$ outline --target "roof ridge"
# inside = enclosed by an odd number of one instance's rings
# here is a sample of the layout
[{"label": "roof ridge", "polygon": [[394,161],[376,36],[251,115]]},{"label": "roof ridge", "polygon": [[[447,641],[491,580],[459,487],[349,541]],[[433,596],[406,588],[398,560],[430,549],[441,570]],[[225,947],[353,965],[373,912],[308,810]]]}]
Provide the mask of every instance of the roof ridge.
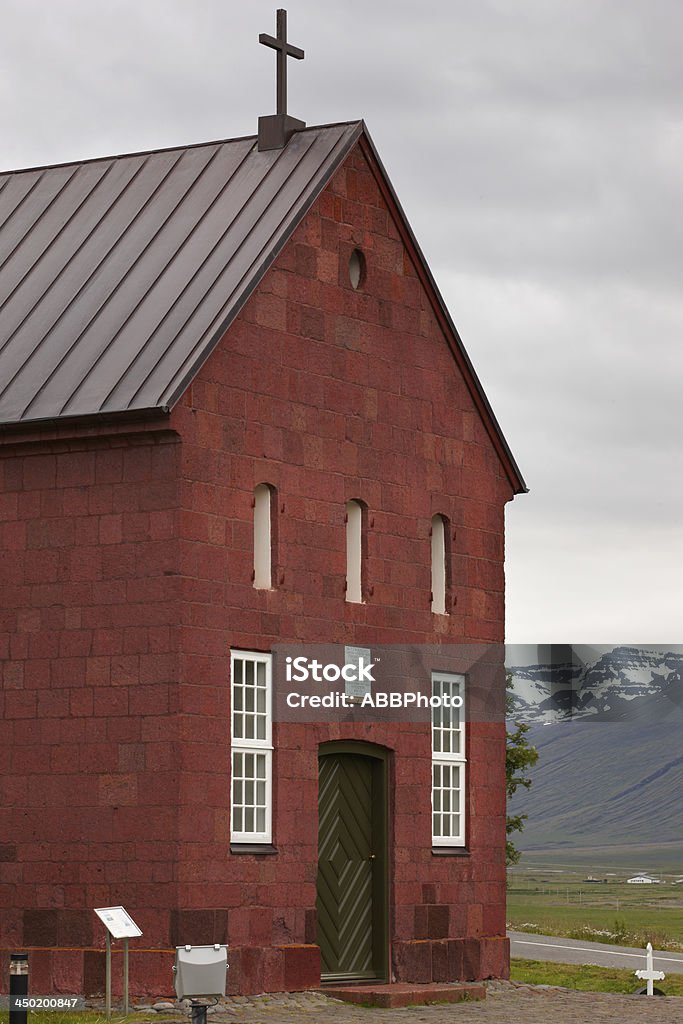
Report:
[{"label": "roof ridge", "polygon": [[[93,163],[118,160],[178,151],[184,151],[207,147],[247,141],[248,139],[258,140],[258,135],[255,133],[247,135],[223,139],[210,140],[182,145],[165,146],[144,150],[129,151],[120,153],[63,161],[55,163],[43,164],[0,170],[0,177],[4,177],[72,166],[82,166]],[[344,121],[334,122],[321,125],[309,125],[299,130],[296,134],[314,131],[359,125],[363,122],[361,118]]]}]

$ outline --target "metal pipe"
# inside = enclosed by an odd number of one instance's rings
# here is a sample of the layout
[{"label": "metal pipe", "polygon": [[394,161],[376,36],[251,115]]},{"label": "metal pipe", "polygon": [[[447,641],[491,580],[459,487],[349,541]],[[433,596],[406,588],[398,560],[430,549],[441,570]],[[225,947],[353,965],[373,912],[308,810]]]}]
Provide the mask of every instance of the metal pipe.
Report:
[{"label": "metal pipe", "polygon": [[191,1003],[191,1018],[192,1024],[207,1024],[207,1005],[194,1002]]}]

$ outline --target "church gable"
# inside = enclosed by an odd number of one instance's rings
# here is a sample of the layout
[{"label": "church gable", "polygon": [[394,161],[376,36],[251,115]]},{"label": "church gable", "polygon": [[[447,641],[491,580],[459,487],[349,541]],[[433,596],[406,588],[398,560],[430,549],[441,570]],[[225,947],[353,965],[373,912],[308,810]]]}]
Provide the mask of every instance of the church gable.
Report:
[{"label": "church gable", "polygon": [[[230,601],[242,609],[260,609],[266,597],[252,586],[252,524],[256,488],[267,483],[277,495],[279,564],[284,576],[281,593],[268,595],[268,602],[288,601],[297,619],[281,623],[273,613],[267,621],[275,643],[284,629],[313,642],[320,641],[321,600],[329,622],[340,623],[357,613],[345,603],[344,518],[347,502],[358,499],[370,510],[365,567],[367,586],[374,589],[361,613],[380,627],[387,643],[419,630],[426,637],[435,626],[430,604],[430,526],[435,515],[451,526],[446,543],[453,553],[457,598],[438,630],[445,635],[500,641],[503,629],[503,508],[514,487],[440,321],[428,281],[426,286],[365,152],[357,145],[320,195],[172,413],[171,424],[183,440],[188,499],[207,545],[200,573],[221,590],[229,578]],[[249,647],[249,636],[238,632],[234,643]],[[353,278],[356,259],[362,264],[360,277]],[[279,573],[273,571],[274,589],[279,590]],[[214,545],[211,533],[227,541]]]},{"label": "church gable", "polygon": [[[326,428],[340,445],[327,453],[341,471],[364,477],[380,476],[379,463],[387,457],[411,465],[411,486],[458,494],[469,469],[485,462],[488,481],[500,477],[506,500],[525,486],[508,449],[416,243],[366,137],[362,136],[311,208],[236,319],[206,367],[200,371],[182,404],[201,405],[202,388],[223,385],[268,397],[256,404],[247,401],[246,419],[231,415],[230,443],[254,456],[289,463],[303,432],[318,436],[316,445],[324,449]],[[354,445],[360,454],[344,462],[344,453]],[[218,397],[207,399],[216,408]],[[406,475],[397,469],[396,480]]]},{"label": "church gable", "polygon": [[[367,310],[370,322],[398,333],[423,333],[426,310],[410,314],[418,280],[515,492],[525,489],[521,476],[362,121],[296,131],[283,149],[262,151],[254,138],[91,161],[0,175],[0,254],[4,255],[0,292],[0,427],[88,417],[165,414],[173,407],[286,247],[314,263],[321,286],[348,285],[350,254],[367,246],[372,266],[372,295],[379,308]],[[294,236],[299,224],[316,202],[322,227],[306,256]],[[358,298],[369,296],[363,280],[367,268],[356,265]],[[404,273],[387,286],[393,258],[405,263]],[[387,324],[391,306],[403,308],[402,322]]]},{"label": "church gable", "polygon": [[[224,380],[270,395],[270,412],[279,418],[273,429],[287,433],[289,421],[305,415],[295,409],[302,400],[300,374],[311,373],[304,404],[310,400],[316,412],[305,421],[313,434],[325,419],[343,410],[350,420],[348,441],[360,440],[358,420],[367,417],[362,444],[375,449],[375,459],[386,447],[377,411],[378,402],[404,421],[398,425],[410,432],[410,444],[401,448],[403,457],[410,451],[416,456],[415,470],[420,473],[435,455],[443,467],[474,464],[463,457],[463,444],[477,445],[491,462],[492,475],[505,477],[508,498],[526,487],[458,334],[367,133],[363,132],[242,309],[213,358],[228,360]],[[254,453],[280,458],[272,440],[262,448],[255,442]],[[458,439],[459,453],[444,450],[445,438]],[[196,377],[188,402],[194,403],[204,371]],[[415,397],[423,392],[424,406],[418,412]]]}]

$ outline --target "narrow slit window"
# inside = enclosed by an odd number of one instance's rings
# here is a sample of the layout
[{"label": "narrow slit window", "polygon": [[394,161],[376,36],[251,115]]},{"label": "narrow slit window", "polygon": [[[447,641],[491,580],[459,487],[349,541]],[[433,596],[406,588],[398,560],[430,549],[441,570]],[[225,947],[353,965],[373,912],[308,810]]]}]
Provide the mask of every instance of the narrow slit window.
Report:
[{"label": "narrow slit window", "polygon": [[363,507],[359,501],[352,500],[346,503],[346,552],[347,560],[346,583],[346,601],[353,603],[363,603],[363,587],[362,583],[363,571]]},{"label": "narrow slit window", "polygon": [[273,516],[274,500],[273,489],[270,485],[263,483],[255,487],[253,507],[254,511],[254,568],[253,577],[254,587],[258,589],[271,589],[273,584]]},{"label": "narrow slit window", "polygon": [[431,526],[431,609],[434,614],[447,614],[448,581],[447,560],[447,522],[444,516],[437,514],[432,517]]}]

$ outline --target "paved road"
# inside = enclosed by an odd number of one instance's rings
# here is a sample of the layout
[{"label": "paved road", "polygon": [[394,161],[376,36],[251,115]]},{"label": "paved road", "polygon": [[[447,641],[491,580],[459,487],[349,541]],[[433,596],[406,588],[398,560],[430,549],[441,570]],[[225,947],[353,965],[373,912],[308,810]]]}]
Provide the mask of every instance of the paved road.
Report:
[{"label": "paved road", "polygon": [[[634,970],[646,967],[644,950],[559,937],[555,937],[510,931],[508,934],[511,941],[511,956],[573,964],[596,965]],[[683,954],[671,952],[663,952],[654,950],[654,968],[669,973],[683,974]]]}]

